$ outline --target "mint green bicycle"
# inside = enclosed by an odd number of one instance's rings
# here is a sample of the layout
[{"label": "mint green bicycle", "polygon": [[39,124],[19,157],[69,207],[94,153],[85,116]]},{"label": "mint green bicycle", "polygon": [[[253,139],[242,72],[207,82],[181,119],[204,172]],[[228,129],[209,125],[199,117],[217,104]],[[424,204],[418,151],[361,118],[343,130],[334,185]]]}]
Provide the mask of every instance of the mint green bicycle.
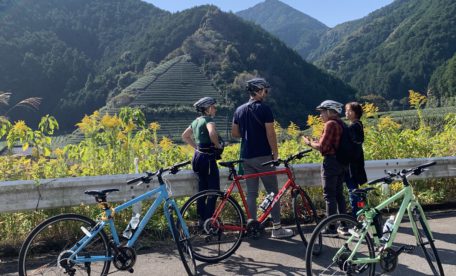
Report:
[{"label": "mint green bicycle", "polygon": [[[357,219],[345,214],[336,214],[325,219],[314,229],[306,251],[306,267],[307,275],[375,275],[376,265],[380,266],[383,272],[393,272],[398,265],[398,256],[403,252],[413,252],[416,246],[412,245],[393,246],[401,222],[406,212],[409,218],[417,246],[421,248],[431,270],[422,272],[427,274],[443,276],[444,272],[435,246],[433,237],[423,210],[416,198],[407,178],[412,175],[419,175],[426,170],[425,168],[435,165],[435,161],[409,169],[404,169],[399,172],[386,172],[387,176],[370,182],[368,184],[384,183],[391,184],[395,179],[403,182],[403,188],[398,192],[375,207],[370,207],[367,200],[367,193],[375,188],[370,187],[354,190],[360,199],[358,205],[361,209],[357,214]],[[399,200],[403,200],[396,215],[392,229],[384,233],[382,219],[381,210],[385,208],[390,204]],[[341,228],[349,231],[338,231]]]}]

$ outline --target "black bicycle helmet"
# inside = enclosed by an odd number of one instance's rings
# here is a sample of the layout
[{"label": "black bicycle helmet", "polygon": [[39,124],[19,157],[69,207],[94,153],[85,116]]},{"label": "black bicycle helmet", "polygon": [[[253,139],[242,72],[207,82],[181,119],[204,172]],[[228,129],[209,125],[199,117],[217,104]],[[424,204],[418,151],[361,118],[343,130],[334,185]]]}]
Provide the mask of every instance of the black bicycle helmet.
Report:
[{"label": "black bicycle helmet", "polygon": [[246,84],[246,90],[250,92],[256,92],[264,88],[269,88],[271,87],[269,83],[263,78],[254,78],[252,79],[247,81]]},{"label": "black bicycle helmet", "polygon": [[212,105],[216,104],[216,100],[214,98],[210,97],[203,97],[193,104],[193,105],[196,109],[199,112],[203,112],[209,107]]}]

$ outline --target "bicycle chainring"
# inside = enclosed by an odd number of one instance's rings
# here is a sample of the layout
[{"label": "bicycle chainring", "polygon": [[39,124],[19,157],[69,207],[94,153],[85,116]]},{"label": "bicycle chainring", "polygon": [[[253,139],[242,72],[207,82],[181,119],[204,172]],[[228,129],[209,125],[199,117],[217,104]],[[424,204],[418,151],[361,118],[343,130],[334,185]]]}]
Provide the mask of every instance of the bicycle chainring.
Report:
[{"label": "bicycle chainring", "polygon": [[259,238],[261,235],[261,227],[260,223],[256,220],[252,219],[249,219],[246,226],[247,232],[248,235],[254,238]]},{"label": "bicycle chainring", "polygon": [[381,250],[380,255],[380,265],[384,272],[390,272],[394,271],[397,266],[398,262],[398,254],[393,249],[389,248],[385,248]]},{"label": "bicycle chainring", "polygon": [[136,261],[136,253],[134,249],[130,247],[117,247],[117,252],[114,256],[114,258],[113,262],[115,267],[119,270],[128,270],[133,267]]}]

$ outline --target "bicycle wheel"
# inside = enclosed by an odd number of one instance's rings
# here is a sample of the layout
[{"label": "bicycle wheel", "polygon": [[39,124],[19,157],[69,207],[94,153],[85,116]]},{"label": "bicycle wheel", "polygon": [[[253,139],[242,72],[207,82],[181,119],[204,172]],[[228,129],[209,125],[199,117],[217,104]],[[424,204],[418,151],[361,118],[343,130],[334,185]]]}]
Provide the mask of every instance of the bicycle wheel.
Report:
[{"label": "bicycle wheel", "polygon": [[195,260],[192,251],[192,247],[189,239],[184,232],[180,222],[178,214],[175,212],[180,212],[177,210],[170,206],[170,224],[175,243],[176,243],[179,254],[186,271],[188,275],[197,275]]},{"label": "bicycle wheel", "polygon": [[[301,188],[299,188],[292,191],[292,204],[294,212],[294,216],[297,227],[298,232],[306,248],[313,231],[318,223],[318,217],[313,203],[306,192]],[[314,248],[318,251],[318,246]],[[316,240],[321,242],[321,239]]]},{"label": "bicycle wheel", "polygon": [[[329,217],[321,221],[315,229],[310,239],[306,252],[306,267],[307,275],[350,275],[354,274],[359,275],[368,275],[373,276],[375,273],[375,264],[368,264],[360,266],[348,264],[347,260],[355,246],[360,240],[351,234],[346,236],[337,233],[337,229],[339,225],[344,226],[350,229],[354,228],[358,223],[352,216],[344,214],[338,214]],[[362,258],[374,258],[375,254],[373,242],[368,233],[362,241],[354,257],[355,259]],[[319,254],[313,254],[315,245],[320,246],[316,241],[321,237],[321,249]]]},{"label": "bicycle wheel", "polygon": [[425,220],[419,211],[415,208],[413,212],[413,217],[417,230],[417,243],[421,248],[426,259],[430,267],[430,273],[437,276],[443,276],[444,274],[443,268],[435,246],[434,241],[431,236],[430,231],[426,225]]},{"label": "bicycle wheel", "polygon": [[[78,214],[62,214],[50,218],[44,221],[31,231],[22,246],[19,255],[19,265],[18,270],[20,276],[41,275],[106,275],[110,267],[110,261],[86,263],[76,263],[66,257],[71,254],[70,248],[85,235],[81,229],[82,226],[89,230],[95,225],[95,222],[89,218]],[[86,257],[95,256],[111,256],[111,251],[107,236],[102,229],[78,255]]]},{"label": "bicycle wheel", "polygon": [[[216,190],[209,190],[198,193],[190,198],[181,208],[181,212],[190,233],[190,237],[194,255],[197,260],[210,263],[215,263],[228,257],[234,253],[240,245],[244,229],[244,214],[236,201],[231,197],[225,198],[224,193]],[[211,218],[213,211],[208,211],[208,208],[205,208],[207,213],[204,215],[208,218],[203,218],[199,216],[197,207],[198,203],[206,203],[211,202],[215,205],[215,209],[222,204],[224,205],[216,219]]]}]

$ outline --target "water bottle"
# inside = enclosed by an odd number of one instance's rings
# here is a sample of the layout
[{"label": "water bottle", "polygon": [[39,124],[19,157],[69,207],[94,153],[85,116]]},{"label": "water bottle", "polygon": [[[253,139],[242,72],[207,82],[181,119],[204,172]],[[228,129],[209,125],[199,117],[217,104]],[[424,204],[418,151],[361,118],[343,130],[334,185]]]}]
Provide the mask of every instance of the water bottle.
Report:
[{"label": "water bottle", "polygon": [[381,239],[381,241],[385,242],[386,244],[390,238],[391,233],[393,229],[395,216],[393,215],[391,215],[387,220],[384,225],[383,228],[383,235]]},{"label": "water bottle", "polygon": [[273,201],[274,197],[274,192],[271,192],[270,194],[265,197],[264,201],[260,204],[259,208],[263,210],[264,211],[268,210],[267,209]]},{"label": "water bottle", "polygon": [[133,234],[134,231],[137,227],[140,221],[140,214],[138,213],[136,213],[131,219],[125,230],[122,234],[125,238],[130,239]]}]

